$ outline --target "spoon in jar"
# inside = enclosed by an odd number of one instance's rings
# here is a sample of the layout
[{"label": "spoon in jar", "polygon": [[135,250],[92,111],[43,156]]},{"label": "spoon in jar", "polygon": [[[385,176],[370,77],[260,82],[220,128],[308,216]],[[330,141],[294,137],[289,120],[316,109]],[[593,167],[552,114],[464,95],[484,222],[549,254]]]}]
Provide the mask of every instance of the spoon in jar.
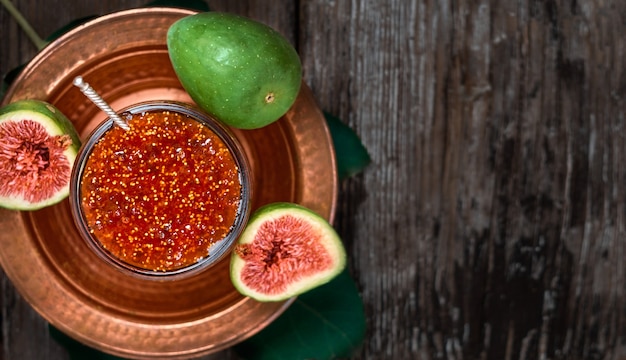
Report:
[{"label": "spoon in jar", "polygon": [[112,108],[109,104],[105,102],[103,98],[86,82],[85,82],[81,76],[77,76],[74,80],[73,84],[80,89],[82,93],[104,112],[113,120],[114,124],[125,130],[129,130],[130,128],[127,122],[118,115]]}]

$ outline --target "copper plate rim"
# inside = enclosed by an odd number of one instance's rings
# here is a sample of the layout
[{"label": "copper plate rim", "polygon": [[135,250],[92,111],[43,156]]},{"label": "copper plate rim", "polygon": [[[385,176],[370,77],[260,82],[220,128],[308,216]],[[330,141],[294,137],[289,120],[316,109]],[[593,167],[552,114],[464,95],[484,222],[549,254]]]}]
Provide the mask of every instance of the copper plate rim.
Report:
[{"label": "copper plate rim", "polygon": [[[28,239],[36,235],[24,219],[30,215],[25,213],[0,209],[0,262],[6,274],[23,297],[48,322],[67,334],[88,345],[115,355],[134,358],[186,358],[204,355],[229,347],[257,333],[277,317],[292,303],[294,299],[279,303],[259,303],[248,298],[243,299],[224,311],[199,319],[182,323],[158,324],[135,322],[109,314],[105,314],[90,306],[83,297],[70,292],[53,277],[48,277],[52,272],[45,253],[34,247]],[[90,21],[68,32],[44,48],[23,70],[8,90],[1,104],[27,98],[47,100],[56,87],[85,62],[102,55],[104,45],[91,45],[97,50],[84,54],[71,55],[82,57],[49,67],[50,58],[69,46],[83,31],[110,27],[139,26],[146,22],[162,28],[177,19],[196,12],[175,8],[154,7],[127,10],[105,15]],[[331,152],[327,162],[332,176],[329,184],[319,185],[319,179],[310,174],[299,174],[303,179],[303,188],[299,189],[298,202],[315,210],[332,223],[335,215],[338,189],[338,182],[332,141],[322,113],[317,106],[310,90],[304,85],[296,104],[285,116],[297,145],[305,141],[304,148],[296,148],[299,164],[305,167],[311,147]],[[206,332],[232,325],[233,317],[249,316],[257,321],[246,333],[236,332],[222,336],[218,343],[206,338]],[[324,139],[316,138],[314,145],[306,133],[307,127],[300,121],[302,117],[307,117],[321,129]],[[132,41],[140,41],[144,45],[162,44],[165,38],[146,35],[146,39],[134,39],[129,43],[120,46],[136,46]],[[153,337],[168,340],[159,347],[153,348],[144,341]],[[173,344],[175,342],[189,344],[185,349]],[[254,313],[263,312],[262,318],[254,318]]]}]

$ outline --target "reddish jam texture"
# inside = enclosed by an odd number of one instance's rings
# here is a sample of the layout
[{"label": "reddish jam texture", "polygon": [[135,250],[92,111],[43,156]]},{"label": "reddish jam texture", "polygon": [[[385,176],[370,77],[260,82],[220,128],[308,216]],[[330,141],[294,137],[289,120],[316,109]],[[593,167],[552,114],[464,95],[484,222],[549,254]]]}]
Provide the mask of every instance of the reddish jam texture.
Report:
[{"label": "reddish jam texture", "polygon": [[118,259],[141,268],[157,271],[170,271],[193,264],[207,256],[211,245],[225,237],[230,231],[237,215],[241,192],[238,168],[232,155],[222,140],[211,130],[197,121],[176,112],[159,111],[133,115],[128,132],[115,126],[98,141],[89,157],[82,176],[81,199],[85,218],[92,233],[105,249]]},{"label": "reddish jam texture", "polygon": [[35,203],[43,201],[52,197],[68,183],[71,171],[70,163],[64,152],[73,144],[69,135],[50,136],[45,127],[37,121],[26,119],[18,121],[6,121],[0,124],[0,196],[14,197],[21,196],[28,202]]}]

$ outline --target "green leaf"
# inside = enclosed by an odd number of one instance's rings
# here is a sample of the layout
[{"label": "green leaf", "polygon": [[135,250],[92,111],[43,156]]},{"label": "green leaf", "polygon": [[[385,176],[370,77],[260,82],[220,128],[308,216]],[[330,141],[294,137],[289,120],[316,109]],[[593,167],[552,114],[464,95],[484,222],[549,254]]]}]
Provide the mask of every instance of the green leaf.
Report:
[{"label": "green leaf", "polygon": [[71,360],[82,360],[86,359],[95,360],[123,360],[123,358],[118,357],[101,352],[85,345],[70,337],[54,327],[50,325],[48,327],[51,337],[64,347],[67,351]]},{"label": "green leaf", "polygon": [[3,98],[5,93],[8,89],[10,85],[14,80],[26,66],[27,65],[23,64],[11,70],[5,74],[3,78],[2,83],[0,90],[0,100]]},{"label": "green leaf", "polygon": [[62,27],[58,29],[48,36],[45,41],[49,43],[55,40],[62,35],[67,32],[78,26],[83,24],[90,20],[94,19],[98,16],[92,15],[93,16],[88,16],[77,19],[74,20]]},{"label": "green leaf", "polygon": [[182,8],[191,9],[199,11],[208,11],[210,10],[208,5],[205,1],[201,0],[154,0],[145,5],[148,7],[175,7]]},{"label": "green leaf", "polygon": [[336,117],[324,111],[325,117],[330,130],[336,155],[338,175],[339,179],[344,179],[356,175],[365,169],[370,164],[371,159],[366,149],[357,135],[352,129]]},{"label": "green leaf", "polygon": [[235,346],[234,350],[241,359],[249,360],[334,359],[350,357],[361,344],[364,338],[366,325],[363,304],[356,286],[347,270],[343,272],[330,282],[301,295],[293,303],[282,315],[260,332],[249,339]]}]

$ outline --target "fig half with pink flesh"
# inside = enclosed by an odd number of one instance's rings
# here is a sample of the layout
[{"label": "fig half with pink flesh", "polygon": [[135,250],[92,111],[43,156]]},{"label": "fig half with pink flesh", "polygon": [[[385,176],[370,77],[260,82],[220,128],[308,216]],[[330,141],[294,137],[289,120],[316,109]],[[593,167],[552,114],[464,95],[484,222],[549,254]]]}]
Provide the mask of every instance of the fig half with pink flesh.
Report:
[{"label": "fig half with pink flesh", "polygon": [[232,282],[239,292],[259,301],[281,301],[298,295],[330,281],[345,268],[346,254],[341,239],[331,225],[322,217],[313,211],[297,204],[280,202],[266,205],[260,208],[253,213],[248,224],[238,240],[233,252],[230,266]]},{"label": "fig half with pink flesh", "polygon": [[37,100],[20,100],[0,108],[0,207],[18,210],[34,210],[57,203],[69,196],[69,186],[72,169],[80,144],[80,139],[75,129],[67,117],[51,104]]}]

